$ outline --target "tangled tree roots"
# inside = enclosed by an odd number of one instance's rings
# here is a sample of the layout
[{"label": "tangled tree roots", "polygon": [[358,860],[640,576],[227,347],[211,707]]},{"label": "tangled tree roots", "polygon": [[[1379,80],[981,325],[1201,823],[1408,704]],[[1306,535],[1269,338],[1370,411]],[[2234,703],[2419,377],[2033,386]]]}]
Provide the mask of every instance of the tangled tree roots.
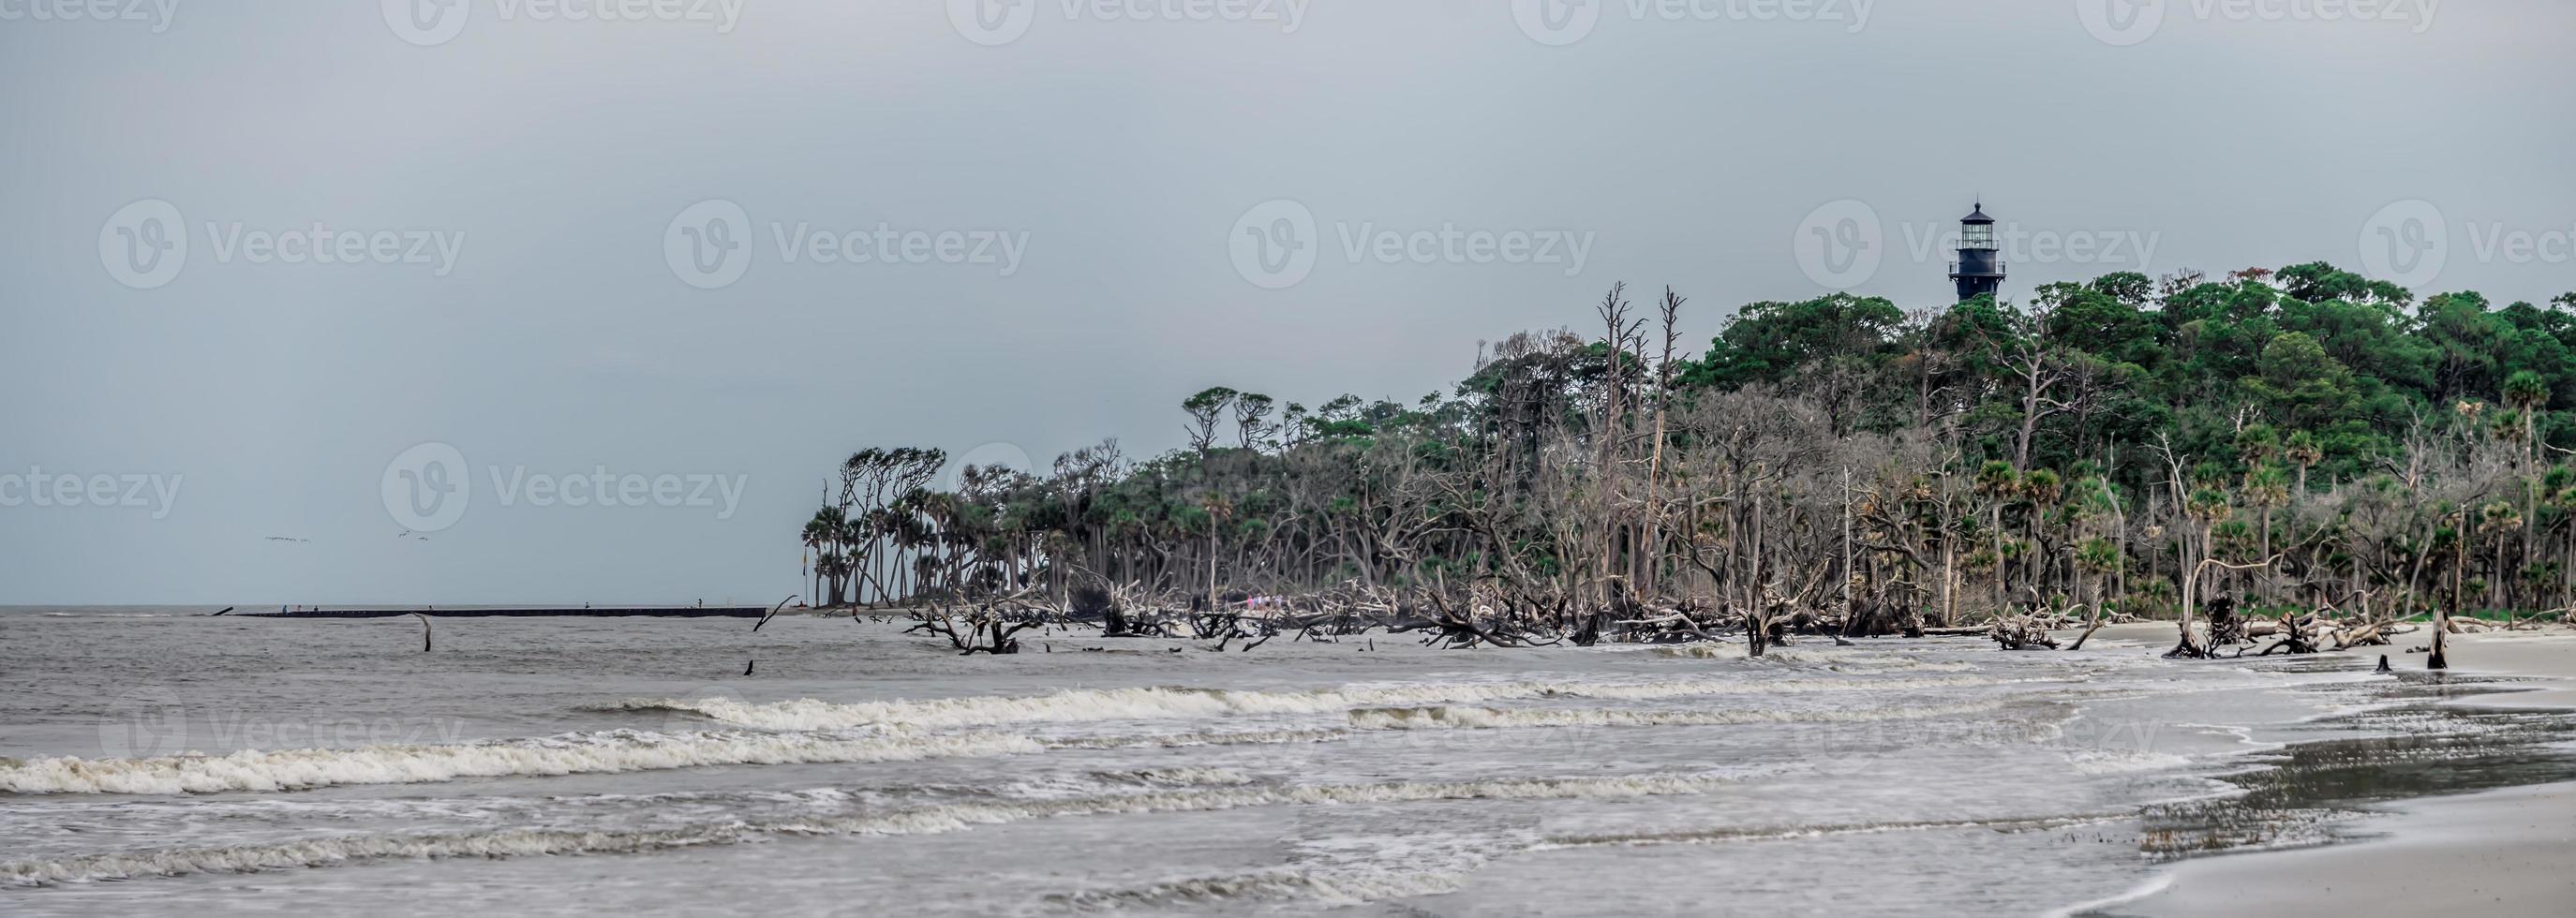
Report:
[{"label": "tangled tree roots", "polygon": [[2008,616],[1995,621],[1989,631],[1989,636],[2005,650],[2053,650],[2058,648],[2058,643],[2049,633],[2049,629],[2034,616]]},{"label": "tangled tree roots", "polygon": [[[952,605],[949,596],[926,597],[932,609],[911,611],[912,631],[944,637],[959,654],[1020,652],[1018,635],[1031,629],[1098,628],[1102,636],[1207,641],[1202,650],[1246,652],[1286,633],[1293,642],[1329,643],[1373,633],[1419,633],[1422,646],[1446,649],[1720,642],[1741,634],[1747,655],[1756,656],[1799,635],[1878,636],[1889,634],[1986,637],[2005,650],[2080,650],[2103,626],[2137,619],[2075,602],[2051,611],[2034,595],[2029,605],[1979,626],[1925,627],[1921,615],[1892,604],[1854,603],[1847,613],[1814,607],[1815,590],[1766,591],[1750,612],[1724,599],[1705,606],[1699,598],[1665,603],[1642,596],[1616,577],[1589,591],[1530,590],[1495,577],[1454,588],[1441,582],[1401,589],[1355,584],[1285,596],[1234,590],[1148,593],[1133,583],[1072,588],[1059,603],[1041,589],[979,598],[971,609]],[[2247,619],[2231,597],[2213,598],[2165,657],[2201,659],[2312,653],[2384,644],[2419,627],[2369,615],[2368,596],[2361,596],[2360,615],[2347,617],[2322,595],[2318,609],[2267,619]],[[2482,630],[2488,625],[2453,619],[2451,632]],[[2070,630],[2078,636],[2061,644],[2060,633]]]}]

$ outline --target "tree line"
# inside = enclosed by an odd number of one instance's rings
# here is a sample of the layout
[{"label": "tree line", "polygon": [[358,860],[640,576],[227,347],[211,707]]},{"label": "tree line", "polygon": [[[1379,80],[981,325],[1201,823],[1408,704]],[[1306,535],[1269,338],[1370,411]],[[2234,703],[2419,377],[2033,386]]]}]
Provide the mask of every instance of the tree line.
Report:
[{"label": "tree line", "polygon": [[948,457],[938,449],[869,448],[847,457],[803,534],[816,604],[839,605],[1113,586],[1190,595],[1207,604],[1349,586],[1426,590],[1557,612],[1653,604],[1737,613],[1805,612],[1890,630],[2034,609],[2166,614],[2220,596],[2251,604],[2401,614],[2432,609],[2564,610],[2576,596],[2576,475],[2565,462],[2576,449],[2576,293],[2496,307],[2472,291],[2427,297],[2318,263],[2225,275],[2119,273],[2038,288],[2027,303],[1983,297],[1932,310],[1847,294],[1743,306],[1704,349],[1682,341],[1687,300],[1671,289],[1641,304],[1615,285],[1578,329],[1524,332],[1478,346],[1472,371],[1450,391],[1403,402],[1342,396],[1311,406],[1220,386],[1183,400],[1184,448],[1132,457],[1113,439],[1061,455],[1045,470],[966,467],[947,488],[932,486]]}]

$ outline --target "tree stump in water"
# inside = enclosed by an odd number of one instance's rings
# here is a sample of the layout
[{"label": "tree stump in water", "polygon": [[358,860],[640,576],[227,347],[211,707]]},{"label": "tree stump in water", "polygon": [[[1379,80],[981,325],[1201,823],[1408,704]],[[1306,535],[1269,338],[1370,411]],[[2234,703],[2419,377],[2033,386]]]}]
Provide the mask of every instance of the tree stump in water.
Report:
[{"label": "tree stump in water", "polygon": [[1989,637],[1997,641],[2001,649],[2012,650],[2057,649],[2057,643],[2044,627],[2039,626],[2030,616],[2012,616],[1997,619],[1989,631]]}]

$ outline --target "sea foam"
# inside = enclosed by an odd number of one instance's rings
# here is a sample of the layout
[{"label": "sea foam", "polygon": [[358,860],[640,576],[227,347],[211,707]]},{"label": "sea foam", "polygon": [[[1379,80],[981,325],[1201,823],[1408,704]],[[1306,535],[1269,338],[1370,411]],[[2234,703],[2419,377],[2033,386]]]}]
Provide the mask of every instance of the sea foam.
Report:
[{"label": "sea foam", "polygon": [[1397,683],[1308,690],[1273,691],[1159,687],[1070,690],[1041,696],[976,696],[940,699],[834,702],[808,698],[762,703],[724,697],[628,700],[611,707],[624,711],[685,711],[732,724],[771,729],[810,730],[898,724],[925,727],[991,726],[1016,723],[1205,718],[1228,716],[1333,713],[1355,708],[1469,703],[1560,697],[1647,699],[1718,695],[1804,693],[1855,690],[1906,690],[1993,685],[1999,680],[1969,676],[1869,679],[1755,676],[1628,681],[1562,679],[1440,683]]},{"label": "sea foam", "polygon": [[653,830],[602,830],[531,828],[474,832],[319,837],[287,843],[147,850],[0,864],[0,885],[33,886],[66,883],[333,866],[396,858],[447,858],[638,853],[787,836],[909,835],[948,832],[1039,819],[1096,815],[1195,812],[1266,806],[1405,803],[1485,799],[1520,800],[1573,800],[1704,794],[1737,781],[1737,777],[1702,773],[1570,778],[1513,778],[1469,781],[1204,788],[1044,800],[959,803],[865,815],[828,815],[762,822],[731,821]]},{"label": "sea foam", "polygon": [[330,786],[438,782],[477,777],[534,777],[735,765],[896,762],[1036,753],[1057,749],[1147,748],[1324,742],[1346,735],[1337,731],[1283,730],[1056,739],[997,733],[847,735],[824,732],[775,733],[728,731],[662,733],[620,730],[539,738],[442,745],[396,745],[98,759],[59,757],[0,761],[0,791],[27,794],[96,793],[159,794],[300,790]]}]

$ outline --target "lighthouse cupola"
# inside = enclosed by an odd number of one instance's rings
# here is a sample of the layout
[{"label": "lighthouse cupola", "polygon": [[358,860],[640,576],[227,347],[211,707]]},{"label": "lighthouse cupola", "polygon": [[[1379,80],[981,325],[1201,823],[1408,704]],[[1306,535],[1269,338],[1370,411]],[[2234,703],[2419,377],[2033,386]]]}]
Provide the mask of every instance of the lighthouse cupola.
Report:
[{"label": "lighthouse cupola", "polygon": [[1996,293],[2005,277],[2005,266],[2000,257],[1995,234],[1995,220],[1984,213],[1980,200],[1969,215],[1962,219],[1960,241],[1950,275],[1956,286],[1959,299],[1963,301]]}]

